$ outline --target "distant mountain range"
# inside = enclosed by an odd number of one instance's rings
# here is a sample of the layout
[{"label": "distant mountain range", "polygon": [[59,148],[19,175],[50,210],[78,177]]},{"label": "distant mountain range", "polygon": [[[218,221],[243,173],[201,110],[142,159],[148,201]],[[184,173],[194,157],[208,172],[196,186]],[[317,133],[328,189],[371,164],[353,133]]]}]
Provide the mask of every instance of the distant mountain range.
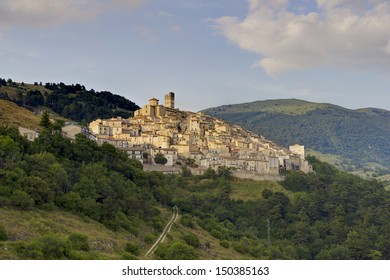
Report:
[{"label": "distant mountain range", "polygon": [[374,163],[390,167],[390,112],[382,109],[369,108],[353,110],[330,104],[309,102],[296,99],[278,99],[239,104],[221,106],[204,110],[205,113],[239,125],[254,132],[262,135],[271,140],[286,146],[296,143],[302,144],[309,148],[322,153],[338,155],[360,167]]}]

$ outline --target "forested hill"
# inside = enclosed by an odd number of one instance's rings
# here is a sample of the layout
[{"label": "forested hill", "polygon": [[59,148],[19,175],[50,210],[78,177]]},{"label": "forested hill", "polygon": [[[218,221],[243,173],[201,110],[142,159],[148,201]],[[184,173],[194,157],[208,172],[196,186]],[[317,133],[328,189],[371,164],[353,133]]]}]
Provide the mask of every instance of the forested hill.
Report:
[{"label": "forested hill", "polygon": [[310,148],[323,153],[340,155],[357,163],[364,164],[370,162],[375,162],[390,167],[390,112],[385,110],[371,108],[352,110],[330,104],[315,103],[294,99],[278,100],[259,101],[248,103],[222,106],[203,110],[208,114],[242,126],[247,129],[262,135],[271,140],[287,146],[296,143],[302,144]]},{"label": "forested hill", "polygon": [[133,102],[128,100],[124,97],[114,94],[108,91],[97,92],[92,89],[88,90],[83,85],[77,84],[67,85],[63,83],[48,83],[44,84],[40,83],[28,84],[15,82],[10,79],[6,80],[0,78],[0,99],[8,100],[30,110],[41,110],[47,108],[61,116],[79,122],[83,121],[88,122],[98,118],[108,118],[120,116],[127,118],[133,115],[133,112],[140,108]]},{"label": "forested hill", "polygon": [[187,170],[182,176],[143,171],[141,163],[130,159],[123,153],[106,143],[100,146],[79,133],[74,141],[64,138],[55,127],[48,127],[33,143],[20,136],[17,129],[0,126],[0,259],[127,259],[142,258],[163,230],[173,205],[177,206],[180,216],[165,240],[150,258],[160,259],[376,259],[390,260],[390,192],[385,190],[382,184],[339,171],[330,165],[308,157],[316,173],[305,174],[298,172],[288,173],[282,183],[262,182],[233,179],[228,168],[210,169],[202,176],[192,176]]}]

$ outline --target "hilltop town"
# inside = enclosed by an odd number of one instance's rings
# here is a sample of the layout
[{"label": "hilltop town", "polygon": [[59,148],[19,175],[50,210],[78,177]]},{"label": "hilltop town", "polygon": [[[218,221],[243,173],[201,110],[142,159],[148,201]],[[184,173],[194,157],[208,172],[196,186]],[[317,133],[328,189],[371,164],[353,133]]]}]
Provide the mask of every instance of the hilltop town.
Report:
[{"label": "hilltop town", "polygon": [[[159,100],[155,98],[149,99],[149,104],[134,112],[134,117],[124,119],[120,117],[108,119],[98,119],[89,123],[89,128],[93,136],[98,143],[109,143],[120,149],[125,151],[133,158],[145,163],[146,169],[157,170],[174,173],[182,162],[190,162],[194,172],[203,173],[207,168],[217,169],[221,166],[230,167],[238,177],[271,176],[278,176],[282,170],[300,170],[306,173],[312,172],[312,168],[305,159],[304,145],[292,145],[287,149],[280,146],[238,126],[216,118],[208,116],[201,112],[196,113],[175,109],[175,94],[171,91],[165,96],[164,105],[159,104]],[[155,157],[166,157],[164,168],[155,163]]]}]

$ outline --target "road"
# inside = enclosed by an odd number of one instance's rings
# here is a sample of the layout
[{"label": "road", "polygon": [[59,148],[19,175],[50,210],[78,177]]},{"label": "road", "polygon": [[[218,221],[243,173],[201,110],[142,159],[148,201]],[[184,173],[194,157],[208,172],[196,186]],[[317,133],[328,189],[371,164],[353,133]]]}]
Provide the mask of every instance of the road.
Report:
[{"label": "road", "polygon": [[178,214],[178,210],[177,206],[174,206],[173,209],[173,214],[171,220],[168,222],[163,231],[157,240],[147,252],[144,257],[146,257],[154,253],[154,252],[160,243],[162,243],[165,239],[167,235],[170,231],[172,226],[177,220],[179,215]]}]

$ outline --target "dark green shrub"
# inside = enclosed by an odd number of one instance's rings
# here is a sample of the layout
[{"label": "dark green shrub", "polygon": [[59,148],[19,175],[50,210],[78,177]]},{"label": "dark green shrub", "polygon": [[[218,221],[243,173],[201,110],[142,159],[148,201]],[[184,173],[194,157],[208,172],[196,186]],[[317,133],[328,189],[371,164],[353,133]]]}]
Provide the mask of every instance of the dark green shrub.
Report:
[{"label": "dark green shrub", "polygon": [[155,235],[151,233],[147,233],[146,235],[145,233],[144,240],[147,244],[151,244],[155,241],[156,237]]},{"label": "dark green shrub", "polygon": [[192,217],[190,215],[186,214],[182,215],[180,219],[180,223],[185,226],[191,228],[195,228],[195,222],[194,222]]},{"label": "dark green shrub", "polygon": [[204,178],[215,179],[217,176],[217,174],[210,166],[204,173],[202,176]]},{"label": "dark green shrub", "polygon": [[266,199],[268,199],[273,195],[273,191],[272,191],[267,188],[263,190],[262,193],[262,197]]},{"label": "dark green shrub", "polygon": [[230,246],[229,242],[227,240],[223,240],[221,241],[220,242],[220,246],[224,247],[225,248],[229,248]]},{"label": "dark green shrub", "polygon": [[125,252],[120,255],[121,260],[138,260],[138,258],[132,254],[130,253]]},{"label": "dark green shrub", "polygon": [[42,237],[36,241],[38,244],[42,252],[44,260],[55,260],[66,259],[69,257],[70,249],[71,251],[70,245],[67,241],[54,235],[50,234],[49,234]]},{"label": "dark green shrub", "polygon": [[25,192],[20,190],[15,190],[11,196],[10,199],[12,205],[20,208],[23,210],[27,210],[32,208],[34,204],[34,200]]},{"label": "dark green shrub", "polygon": [[182,166],[182,177],[191,177],[192,175],[191,171],[188,167],[184,166]]},{"label": "dark green shrub", "polygon": [[125,251],[137,256],[139,253],[139,245],[134,243],[129,242],[127,243],[126,243],[125,247]]},{"label": "dark green shrub", "polygon": [[29,260],[43,260],[44,258],[40,244],[36,242],[34,242],[27,244],[23,242],[18,242],[13,244],[19,256],[19,258]]},{"label": "dark green shrub", "polygon": [[176,241],[168,248],[167,253],[165,257],[165,259],[172,260],[193,260],[198,259],[198,255],[194,247],[190,246],[179,241]]},{"label": "dark green shrub", "polygon": [[154,160],[156,164],[160,164],[163,165],[167,163],[168,161],[163,154],[160,153],[156,155],[154,159]]},{"label": "dark green shrub", "polygon": [[161,244],[156,250],[155,253],[160,259],[167,260],[191,260],[198,259],[198,255],[194,247],[190,246],[186,244],[181,241],[176,241],[170,245]]},{"label": "dark green shrub", "polygon": [[79,233],[73,233],[69,235],[68,239],[70,243],[71,248],[75,250],[89,251],[90,247],[88,242],[88,238],[86,235]]},{"label": "dark green shrub", "polygon": [[0,241],[4,241],[8,240],[8,235],[4,225],[0,223]]},{"label": "dark green shrub", "polygon": [[195,234],[188,232],[183,235],[182,238],[187,244],[195,248],[196,248],[200,247],[200,243],[198,238]]}]

